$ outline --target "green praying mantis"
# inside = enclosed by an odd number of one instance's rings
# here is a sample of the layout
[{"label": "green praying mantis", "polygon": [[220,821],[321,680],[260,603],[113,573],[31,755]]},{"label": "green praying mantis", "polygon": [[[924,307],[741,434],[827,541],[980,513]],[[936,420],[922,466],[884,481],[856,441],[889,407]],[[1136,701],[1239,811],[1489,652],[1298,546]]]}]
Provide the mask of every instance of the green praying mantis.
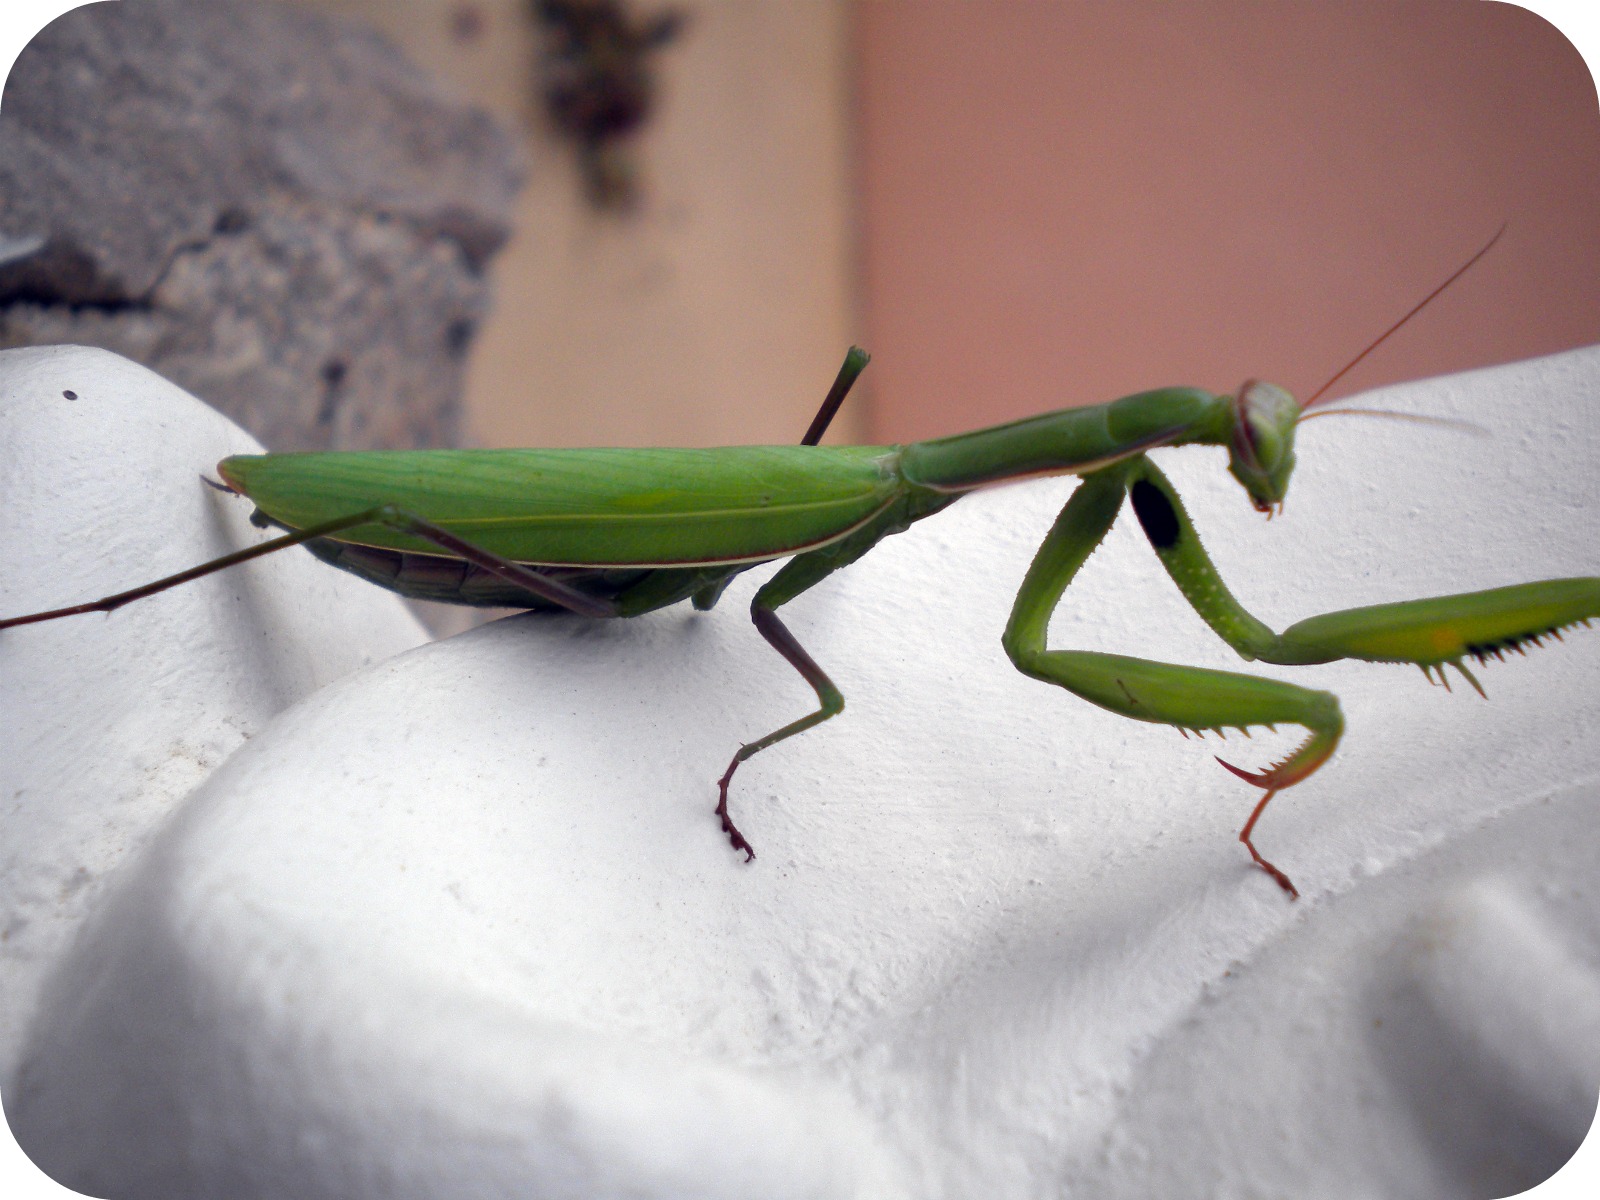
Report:
[{"label": "green praying mantis", "polygon": [[1488,252],[1499,234],[1302,405],[1280,387],[1253,380],[1231,395],[1173,386],[953,436],[904,445],[824,447],[818,442],[868,358],[854,346],[800,445],[686,449],[443,450],[239,455],[217,466],[225,488],[255,502],[254,522],[283,535],[153,582],[87,603],[0,620],[0,629],[117,607],[233,565],[302,543],[321,560],[404,596],[471,605],[561,610],[593,618],[632,617],[687,600],[708,611],[734,576],[765,562],[789,560],[757,590],[750,607],[755,628],[815,691],[818,709],[740,747],[719,780],[715,814],[734,849],[755,858],[729,811],[729,785],[741,762],[840,713],[845,702],[838,688],[778,617],[778,609],[879,543],[978,488],[1050,474],[1081,477],[1022,581],[1001,641],[1018,670],[1123,716],[1189,732],[1298,724],[1310,735],[1284,759],[1260,772],[1217,761],[1263,793],[1239,835],[1254,861],[1291,896],[1299,895],[1288,876],[1258,852],[1251,833],[1274,794],[1309,777],[1334,753],[1344,726],[1337,696],[1257,676],[1049,646],[1047,627],[1056,604],[1127,502],[1161,562],[1191,606],[1244,659],[1294,667],[1346,659],[1414,664],[1441,682],[1450,666],[1482,692],[1465,659],[1487,660],[1600,616],[1600,578],[1569,578],[1327,613],[1274,632],[1236,601],[1202,545],[1175,489],[1148,456],[1154,450],[1187,445],[1220,445],[1255,509],[1269,516],[1282,506],[1294,465],[1296,428],[1326,389]]}]

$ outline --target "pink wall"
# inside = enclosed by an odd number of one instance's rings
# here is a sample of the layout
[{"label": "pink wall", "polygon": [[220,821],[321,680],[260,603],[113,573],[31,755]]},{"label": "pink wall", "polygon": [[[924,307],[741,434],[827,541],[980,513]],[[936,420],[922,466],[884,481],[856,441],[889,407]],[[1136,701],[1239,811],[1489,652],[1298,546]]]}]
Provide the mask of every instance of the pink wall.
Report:
[{"label": "pink wall", "polygon": [[876,0],[858,6],[863,268],[875,440],[906,440],[1176,382],[1226,390],[1257,374],[1305,395],[1466,258],[1505,220],[1511,225],[1499,248],[1345,382],[1341,392],[1600,342],[1600,110],[1588,68],[1559,32],[1525,9],[1474,0],[1298,4],[1219,0],[1179,4],[1141,0],[1036,3]]}]

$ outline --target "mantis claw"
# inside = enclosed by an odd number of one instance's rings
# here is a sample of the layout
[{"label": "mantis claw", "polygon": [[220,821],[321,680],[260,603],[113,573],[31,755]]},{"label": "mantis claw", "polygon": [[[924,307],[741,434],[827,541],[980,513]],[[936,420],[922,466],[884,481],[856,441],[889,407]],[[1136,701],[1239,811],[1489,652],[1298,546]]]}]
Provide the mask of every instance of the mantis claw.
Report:
[{"label": "mantis claw", "polygon": [[1271,791],[1280,790],[1300,782],[1313,774],[1332,753],[1342,731],[1342,723],[1334,713],[1336,719],[1323,729],[1314,729],[1311,737],[1286,757],[1261,772],[1253,772],[1237,766],[1215,755],[1216,761],[1231,773],[1253,786]]},{"label": "mantis claw", "polygon": [[1312,727],[1312,736],[1283,760],[1260,772],[1252,772],[1217,757],[1216,761],[1234,776],[1265,791],[1239,835],[1256,865],[1270,875],[1291,898],[1298,899],[1299,893],[1287,875],[1259,853],[1253,845],[1251,834],[1267,805],[1279,791],[1302,781],[1317,770],[1332,754],[1342,731],[1342,722],[1335,707],[1326,714],[1323,727]]},{"label": "mantis claw", "polygon": [[1265,789],[1271,789],[1270,772],[1251,772],[1228,762],[1219,756],[1214,756],[1217,762],[1231,773],[1253,786]]}]

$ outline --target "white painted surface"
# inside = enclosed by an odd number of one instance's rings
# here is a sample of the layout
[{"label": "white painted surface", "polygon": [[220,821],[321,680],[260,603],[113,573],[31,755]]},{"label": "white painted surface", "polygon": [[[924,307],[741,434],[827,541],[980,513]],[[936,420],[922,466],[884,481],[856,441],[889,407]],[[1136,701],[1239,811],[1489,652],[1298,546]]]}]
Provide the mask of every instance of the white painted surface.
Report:
[{"label": "white painted surface", "polygon": [[[1493,1195],[1509,1169],[1557,1166],[1594,1109],[1600,901],[1596,889],[1600,632],[1482,672],[1491,700],[1429,687],[1417,670],[1355,664],[1266,672],[1338,691],[1350,730],[1333,762],[1270,809],[1257,841],[1303,889],[1296,905],[1250,864],[1233,836],[1255,798],[1191,740],[1110,716],[1012,671],[997,642],[1017,581],[1071,483],[1058,480],[977,496],[897,538],[783,610],[786,620],[847,693],[844,716],[751,760],[735,778],[736,808],[761,857],[746,867],[716,833],[713,782],[736,745],[804,711],[810,693],[743,619],[753,581],[734,586],[715,614],[673,611],[619,624],[516,617],[333,681],[272,719],[184,799],[153,843],[127,858],[81,939],[53,959],[46,1001],[5,1081],[8,1114],[24,1147],[61,1179],[116,1196],[810,1196]],[[1361,403],[1479,420],[1493,438],[1351,419],[1305,426],[1286,517],[1264,526],[1209,449],[1161,456],[1233,590],[1274,627],[1332,608],[1596,570],[1599,349],[1376,393]],[[1185,607],[1128,520],[1091,562],[1052,626],[1057,642],[1227,668],[1238,664]],[[22,648],[24,629],[0,638],[0,678],[31,691],[23,720],[44,731],[80,719],[82,662]],[[165,677],[191,671],[196,615],[164,641],[153,627],[97,650]],[[94,534],[48,547],[85,595],[122,528],[90,512],[62,523]],[[62,737],[60,768],[138,775],[142,742]],[[141,448],[140,480],[194,469],[175,432]],[[204,668],[225,680],[262,671],[260,649],[246,638],[244,656]],[[1235,760],[1264,764],[1289,734],[1228,744]],[[185,602],[237,614],[237,580]],[[99,504],[91,489],[50,485],[51,505]],[[218,686],[205,719],[225,723],[239,701]],[[37,854],[70,871],[69,846],[45,840]]]},{"label": "white painted surface", "polygon": [[[423,642],[427,636],[398,601],[297,553],[277,555],[117,610],[0,632],[0,680],[6,714],[0,724],[0,880],[0,1081],[10,1083],[41,981],[103,899],[106,883],[216,766],[280,712],[334,679]],[[77,346],[0,351],[0,614],[13,615],[98,599],[268,538],[249,524],[250,504],[201,485],[225,454],[260,452],[260,446],[225,418],[146,369],[106,351]]]}]

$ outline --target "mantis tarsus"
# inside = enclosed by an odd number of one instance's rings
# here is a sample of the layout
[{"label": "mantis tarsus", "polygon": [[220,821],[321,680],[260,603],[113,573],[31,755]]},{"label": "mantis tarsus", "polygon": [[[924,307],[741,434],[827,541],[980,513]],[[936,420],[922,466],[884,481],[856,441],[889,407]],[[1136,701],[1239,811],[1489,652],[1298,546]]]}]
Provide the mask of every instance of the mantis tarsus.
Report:
[{"label": "mantis tarsus", "polygon": [[[716,814],[734,849],[755,855],[728,812],[728,788],[740,762],[841,712],[843,695],[776,615],[781,606],[894,534],[980,487],[1049,474],[1076,474],[1082,480],[1051,528],[1021,584],[1002,640],[1017,669],[1126,717],[1196,731],[1298,723],[1310,737],[1283,760],[1258,773],[1221,764],[1264,793],[1239,835],[1255,862],[1293,896],[1290,879],[1256,850],[1251,833],[1273,794],[1310,776],[1335,751],[1344,723],[1333,694],[1260,677],[1048,646],[1047,623],[1067,587],[1127,501],[1165,568],[1193,608],[1243,659],[1301,666],[1346,658],[1416,664],[1430,677],[1452,667],[1477,688],[1465,660],[1493,658],[1600,615],[1600,578],[1568,578],[1323,614],[1276,633],[1240,606],[1220,577],[1171,484],[1147,456],[1154,449],[1194,444],[1227,447],[1230,470],[1257,510],[1269,515],[1282,505],[1293,468],[1296,426],[1333,380],[1304,405],[1276,385],[1250,381],[1232,396],[1175,386],[906,446],[823,447],[817,442],[868,358],[853,346],[813,425],[799,445],[688,449],[451,450],[247,455],[227,458],[216,467],[227,487],[257,504],[253,522],[286,530],[284,535],[151,583],[84,604],[0,620],[0,629],[117,607],[206,574],[301,543],[318,558],[402,595],[471,605],[566,610],[589,617],[631,617],[686,600],[709,610],[734,576],[761,563],[789,559],[756,593],[750,609],[757,630],[813,688],[818,709],[739,748],[720,779]],[[1351,367],[1490,249],[1492,241],[1353,361]]]}]

